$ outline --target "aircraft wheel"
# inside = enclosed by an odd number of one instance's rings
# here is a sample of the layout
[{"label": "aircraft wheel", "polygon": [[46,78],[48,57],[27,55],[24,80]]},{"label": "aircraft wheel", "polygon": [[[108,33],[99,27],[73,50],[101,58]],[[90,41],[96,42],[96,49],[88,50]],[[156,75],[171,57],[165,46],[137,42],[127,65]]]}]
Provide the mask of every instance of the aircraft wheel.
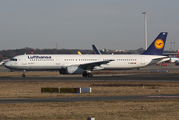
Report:
[{"label": "aircraft wheel", "polygon": [[25,77],[25,74],[22,74],[22,77]]},{"label": "aircraft wheel", "polygon": [[85,77],[87,77],[88,74],[85,72],[83,72],[82,76]]},{"label": "aircraft wheel", "polygon": [[88,77],[93,77],[93,74],[92,73],[88,73]]}]

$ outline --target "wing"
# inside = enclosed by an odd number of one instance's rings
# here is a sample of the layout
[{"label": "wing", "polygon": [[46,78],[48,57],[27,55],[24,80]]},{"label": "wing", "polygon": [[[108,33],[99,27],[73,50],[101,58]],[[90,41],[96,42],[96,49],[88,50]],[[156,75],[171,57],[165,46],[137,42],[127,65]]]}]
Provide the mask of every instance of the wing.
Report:
[{"label": "wing", "polygon": [[115,61],[113,60],[103,60],[105,61],[101,61],[95,62],[87,63],[76,65],[71,65],[73,66],[77,66],[83,68],[85,70],[93,70],[95,66],[96,67],[99,66],[103,64],[106,64],[112,61]]}]

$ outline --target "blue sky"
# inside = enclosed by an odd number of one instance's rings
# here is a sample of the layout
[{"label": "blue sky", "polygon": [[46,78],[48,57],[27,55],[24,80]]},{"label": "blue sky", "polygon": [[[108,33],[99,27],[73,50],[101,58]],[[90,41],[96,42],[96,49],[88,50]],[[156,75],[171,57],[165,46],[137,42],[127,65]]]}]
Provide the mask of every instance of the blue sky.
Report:
[{"label": "blue sky", "polygon": [[26,47],[43,49],[46,48],[55,48],[58,42],[58,49],[66,48],[67,49],[92,49],[91,45],[94,44],[100,49],[106,48],[109,49],[115,49],[122,50],[137,49],[141,47],[145,48],[144,37],[144,16],[141,12],[147,11],[148,43],[148,47],[160,32],[168,32],[167,42],[166,43],[165,50],[174,49],[179,49],[179,42],[178,38],[179,26],[179,1],[177,0],[157,0],[153,1],[149,0],[16,0],[0,0],[1,4],[0,5],[0,50],[14,49],[18,49]]}]

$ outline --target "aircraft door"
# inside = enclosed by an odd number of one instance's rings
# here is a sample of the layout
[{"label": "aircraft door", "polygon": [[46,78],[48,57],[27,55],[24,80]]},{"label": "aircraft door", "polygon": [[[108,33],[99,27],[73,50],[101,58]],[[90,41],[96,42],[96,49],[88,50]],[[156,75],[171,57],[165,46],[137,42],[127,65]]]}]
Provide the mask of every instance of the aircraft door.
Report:
[{"label": "aircraft door", "polygon": [[56,65],[60,65],[60,57],[56,57]]},{"label": "aircraft door", "polygon": [[141,56],[141,65],[145,65],[145,56]]},{"label": "aircraft door", "polygon": [[22,61],[22,65],[27,65],[27,61],[26,57],[27,56],[23,57]]}]

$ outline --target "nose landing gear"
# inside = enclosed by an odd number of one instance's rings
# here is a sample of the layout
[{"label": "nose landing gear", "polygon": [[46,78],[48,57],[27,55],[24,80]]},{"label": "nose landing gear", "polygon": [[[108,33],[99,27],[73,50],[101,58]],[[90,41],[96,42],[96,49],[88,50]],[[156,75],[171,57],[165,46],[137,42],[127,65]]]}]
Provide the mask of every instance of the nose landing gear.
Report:
[{"label": "nose landing gear", "polygon": [[24,79],[25,75],[26,70],[23,70],[22,78],[23,77]]}]

